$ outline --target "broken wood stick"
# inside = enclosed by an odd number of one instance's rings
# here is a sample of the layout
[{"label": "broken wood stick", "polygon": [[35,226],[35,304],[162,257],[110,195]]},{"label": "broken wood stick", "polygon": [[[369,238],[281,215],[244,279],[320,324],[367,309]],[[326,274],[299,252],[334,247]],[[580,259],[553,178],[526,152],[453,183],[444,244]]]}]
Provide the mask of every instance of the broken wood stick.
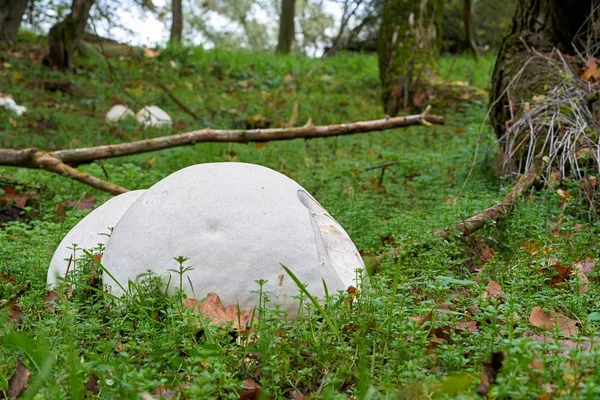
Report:
[{"label": "broken wood stick", "polygon": [[[446,239],[450,238],[452,230],[459,232],[461,237],[467,236],[484,227],[488,222],[497,221],[508,216],[515,209],[518,198],[525,194],[542,175],[549,162],[549,157],[537,157],[533,161],[529,169],[519,178],[517,182],[511,190],[500,203],[456,224],[450,229],[441,228],[433,233],[434,236]],[[386,256],[396,261],[403,252],[409,250],[404,246],[399,246],[388,250],[380,254],[368,257],[365,262],[372,271],[376,271],[382,261]],[[427,243],[419,243],[417,247],[427,246]]]},{"label": "broken wood stick", "polygon": [[129,191],[122,187],[77,170],[75,166],[97,160],[143,153],[206,142],[236,142],[240,143],[257,142],[264,142],[302,138],[306,139],[355,134],[392,129],[414,125],[444,124],[444,117],[428,114],[432,107],[428,106],[421,114],[343,124],[319,126],[314,126],[311,121],[302,127],[244,130],[217,130],[209,128],[190,132],[121,144],[105,145],[93,147],[45,152],[32,148],[18,150],[8,149],[0,149],[0,166],[6,166],[42,169],[62,175],[67,175],[78,181],[115,195]]},{"label": "broken wood stick", "polygon": [[[461,233],[462,236],[467,236],[482,228],[489,222],[496,222],[510,214],[516,206],[517,199],[530,189],[535,182],[540,178],[547,166],[549,161],[548,157],[539,157],[534,159],[528,170],[520,177],[515,185],[500,203],[456,224],[453,228]],[[434,232],[434,235],[445,239],[449,237],[449,230],[443,228]]]},{"label": "broken wood stick", "polygon": [[43,169],[61,175],[67,175],[80,182],[115,195],[127,192],[127,189],[107,181],[102,180],[96,177],[78,170],[66,164],[50,153],[42,152],[32,148],[23,150],[0,149],[0,165],[15,166],[34,169]]},{"label": "broken wood stick", "polygon": [[[444,124],[443,117],[428,114],[429,107],[422,114],[344,124],[320,126],[315,126],[310,122],[301,127],[245,130],[218,130],[210,128],[179,134],[126,143],[68,150],[62,150],[51,152],[50,154],[68,164],[80,164],[96,160],[145,153],[170,148],[209,142],[236,142],[240,143],[288,140],[299,138],[306,139],[346,135],[393,129],[397,128],[426,123],[435,124]],[[0,165],[5,165],[1,158]]]}]

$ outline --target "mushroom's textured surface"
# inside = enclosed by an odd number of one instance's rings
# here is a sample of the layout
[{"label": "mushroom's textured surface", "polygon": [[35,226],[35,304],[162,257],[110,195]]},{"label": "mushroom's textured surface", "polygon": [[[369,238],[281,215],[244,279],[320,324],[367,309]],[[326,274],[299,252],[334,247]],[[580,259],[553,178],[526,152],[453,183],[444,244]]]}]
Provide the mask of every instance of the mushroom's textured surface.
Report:
[{"label": "mushroom's textured surface", "polygon": [[[77,260],[83,256],[83,249],[91,249],[95,248],[100,244],[105,245],[109,238],[110,229],[114,227],[119,220],[132,203],[145,191],[143,190],[138,190],[125,193],[112,198],[94,210],[84,218],[74,227],[70,230],[60,243],[51,260],[47,276],[47,282],[51,288],[56,286],[60,279],[64,279],[68,268],[72,271],[77,265]],[[77,245],[76,250],[73,252],[73,244]],[[71,258],[71,266],[68,265]]]},{"label": "mushroom's textured surface", "polygon": [[[298,302],[292,297],[300,294],[297,287],[280,265],[285,265],[306,285],[309,292],[321,298],[324,294],[323,279],[326,283],[330,294],[356,284],[357,269],[362,270],[364,266],[358,251],[344,230],[308,192],[291,179],[275,171],[261,166],[242,163],[210,163],[188,167],[169,176],[148,189],[126,212],[115,227],[102,259],[104,265],[123,286],[127,287],[128,280],[137,281],[147,275],[146,270],[151,269],[166,282],[170,281],[171,292],[179,286],[179,276],[167,270],[178,269],[179,265],[174,258],[180,256],[188,258],[183,267],[194,268],[183,275],[183,289],[189,296],[201,299],[211,292],[217,293],[225,305],[238,304],[242,307],[258,305],[258,285],[255,281],[262,278],[268,281],[262,288],[272,302],[282,304],[292,315],[296,314]],[[102,278],[113,294],[120,295],[122,289],[106,274]]]}]

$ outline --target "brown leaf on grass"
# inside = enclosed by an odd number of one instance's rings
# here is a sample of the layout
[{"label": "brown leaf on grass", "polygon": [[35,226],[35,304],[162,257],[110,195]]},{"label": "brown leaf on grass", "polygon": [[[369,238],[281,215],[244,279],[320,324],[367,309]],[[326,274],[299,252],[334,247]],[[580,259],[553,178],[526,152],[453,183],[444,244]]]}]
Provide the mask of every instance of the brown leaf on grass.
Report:
[{"label": "brown leaf on grass", "polygon": [[525,241],[522,245],[523,248],[532,255],[536,255],[538,252],[540,245],[538,242],[529,241]]},{"label": "brown leaf on grass", "polygon": [[8,309],[9,313],[9,317],[8,319],[10,323],[14,326],[18,326],[23,316],[25,315],[21,308],[18,306],[17,301],[16,299],[12,299],[6,307]]},{"label": "brown leaf on grass", "polygon": [[45,293],[44,298],[46,308],[47,308],[54,314],[56,314],[56,309],[53,303],[55,301],[60,297],[58,293],[56,291],[52,290]]},{"label": "brown leaf on grass", "polygon": [[595,260],[591,259],[586,259],[586,260],[573,264],[573,275],[578,277],[581,281],[581,285],[578,290],[579,294],[583,294],[588,292],[590,282],[587,275],[591,270],[595,264]]},{"label": "brown leaf on grass", "polygon": [[27,202],[31,197],[27,194],[21,194],[16,188],[12,187],[4,187],[4,194],[0,198],[0,200],[4,201],[8,203],[14,203],[14,205],[20,208],[25,207]]},{"label": "brown leaf on grass", "polygon": [[553,312],[548,314],[539,307],[535,306],[530,313],[529,322],[534,326],[549,331],[558,326],[562,336],[567,338],[577,333],[578,331],[577,322],[559,313]]},{"label": "brown leaf on grass", "polygon": [[557,260],[548,266],[556,272],[551,279],[551,283],[553,287],[560,288],[564,286],[563,283],[568,281],[572,275],[573,271],[573,266],[567,266],[561,265]]},{"label": "brown leaf on grass", "polygon": [[463,332],[469,332],[474,333],[479,332],[478,328],[477,323],[476,321],[461,321],[463,322],[458,322],[455,329],[458,331]]},{"label": "brown leaf on grass", "polygon": [[202,302],[192,298],[186,299],[184,307],[187,308],[191,308],[196,312],[202,313],[204,317],[210,318],[213,325],[227,326],[228,324],[233,323],[233,328],[240,331],[245,331],[249,322],[252,317],[252,311],[249,307],[240,311],[236,305],[232,305],[225,309],[224,305],[217,294],[212,292],[207,295],[207,299]]},{"label": "brown leaf on grass", "polygon": [[14,374],[11,376],[8,382],[8,399],[15,399],[19,397],[26,389],[28,385],[31,372],[25,367],[20,358],[18,357]]},{"label": "brown leaf on grass", "polygon": [[292,391],[289,396],[290,399],[295,400],[304,400],[307,398],[303,394],[297,391]]},{"label": "brown leaf on grass", "polygon": [[249,378],[243,381],[243,390],[240,392],[239,397],[240,400],[254,400],[259,398],[261,386],[253,379]]},{"label": "brown leaf on grass", "polygon": [[573,265],[574,268],[578,270],[587,275],[592,271],[595,266],[596,262],[597,262],[596,259],[589,258],[583,259],[585,260],[580,261]]},{"label": "brown leaf on grass", "polygon": [[85,386],[85,389],[93,394],[98,394],[99,392],[99,385],[98,387],[99,378],[94,374],[92,374],[88,380]]},{"label": "brown leaf on grass", "polygon": [[19,283],[17,281],[12,275],[4,274],[0,276],[0,281],[6,283],[15,285]]},{"label": "brown leaf on grass", "polygon": [[390,234],[389,234],[385,236],[380,236],[380,239],[381,243],[383,246],[388,245],[394,245],[396,242],[395,238]]},{"label": "brown leaf on grass", "polygon": [[490,363],[485,363],[484,366],[480,384],[477,388],[477,393],[483,396],[487,396],[490,386],[496,383],[498,373],[502,367],[504,359],[504,354],[501,352],[493,352]]},{"label": "brown leaf on grass", "polygon": [[71,208],[76,207],[78,211],[79,210],[92,209],[94,206],[96,200],[96,196],[94,195],[86,195],[80,200],[82,201],[72,200],[68,200],[66,204],[67,206]]},{"label": "brown leaf on grass", "polygon": [[596,79],[596,80],[600,78],[600,73],[598,70],[597,60],[593,56],[586,61],[586,70],[580,75],[580,79],[585,81],[589,81],[592,78]]},{"label": "brown leaf on grass", "polygon": [[497,282],[493,281],[489,281],[487,286],[486,293],[489,297],[493,298],[497,298],[502,296],[504,293],[501,287]]}]

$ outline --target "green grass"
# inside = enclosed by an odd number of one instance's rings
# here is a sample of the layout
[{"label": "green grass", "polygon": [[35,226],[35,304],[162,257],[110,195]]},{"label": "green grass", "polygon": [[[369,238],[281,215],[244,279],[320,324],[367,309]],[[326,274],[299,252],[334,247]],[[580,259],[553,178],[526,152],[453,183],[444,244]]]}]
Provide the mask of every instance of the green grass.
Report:
[{"label": "green grass", "polygon": [[[206,144],[105,161],[80,168],[130,189],[145,188],[184,166],[198,163],[234,160],[261,164],[283,172],[303,185],[346,229],[360,250],[376,255],[390,247],[389,239],[406,248],[397,262],[386,258],[353,303],[346,295],[331,298],[317,309],[309,300],[307,318],[294,324],[282,321],[275,310],[262,310],[260,322],[237,338],[203,322],[189,310],[182,311],[174,299],[163,296],[153,280],[141,284],[141,294],[122,307],[106,297],[79,288],[69,301],[59,301],[55,315],[44,305],[46,271],[53,252],[64,234],[88,212],[68,208],[63,222],[55,205],[93,193],[102,202],[110,196],[62,177],[35,170],[0,168],[1,177],[18,181],[20,190],[37,194],[27,208],[31,221],[11,223],[0,229],[0,273],[33,285],[18,301],[24,315],[17,328],[7,322],[7,309],[1,310],[0,389],[6,391],[19,353],[36,378],[43,399],[95,397],[82,386],[94,375],[98,378],[101,399],[130,398],[164,387],[176,391],[181,398],[238,398],[245,379],[257,379],[265,397],[284,398],[295,390],[313,398],[479,398],[475,391],[484,367],[493,352],[502,351],[506,357],[496,385],[491,386],[490,398],[536,398],[551,388],[560,398],[595,398],[599,397],[598,350],[582,345],[599,335],[597,270],[591,272],[588,292],[579,294],[579,281],[573,277],[559,289],[550,284],[549,257],[556,257],[565,266],[587,257],[598,257],[598,225],[588,217],[576,182],[563,188],[575,196],[563,205],[555,187],[531,194],[508,220],[484,229],[468,241],[434,239],[432,233],[496,203],[505,193],[496,175],[497,145],[484,120],[486,99],[475,93],[461,97],[452,89],[439,88],[432,110],[448,119],[445,126],[419,127],[344,137],[269,143],[266,147],[238,144]],[[77,70],[65,76],[15,56],[0,72],[0,92],[9,93],[30,111],[18,119],[0,109],[0,147],[56,149],[113,143],[166,134],[158,130],[143,130],[128,122],[113,126],[104,124],[103,114],[118,100],[137,110],[142,103],[160,105],[178,121],[174,133],[210,126],[216,128],[243,128],[261,121],[275,127],[288,123],[298,103],[298,125],[311,118],[316,125],[381,118],[376,57],[344,54],[325,60],[192,49],[168,49],[159,60],[110,58],[111,71],[103,59],[80,59]],[[535,305],[579,321],[579,335],[565,342],[556,331],[545,334],[557,342],[540,343],[527,337],[544,332],[528,323],[529,313]],[[442,59],[440,77],[486,88],[493,60],[485,56],[475,62],[470,58]],[[82,97],[43,91],[37,81],[68,79],[84,93]],[[201,121],[195,121],[151,83],[158,78],[197,113]],[[386,170],[382,188],[375,186],[380,172],[364,169],[390,160],[399,162]],[[489,279],[499,283],[505,292],[500,299],[484,295]],[[1,281],[0,294],[3,299],[16,292],[16,285]],[[552,236],[553,221],[573,234],[568,238]],[[485,248],[494,248],[494,256],[484,261],[480,260]],[[532,255],[522,244],[534,242],[540,251]],[[567,356],[559,351],[560,343],[574,346]],[[464,328],[476,324],[476,333]]]}]

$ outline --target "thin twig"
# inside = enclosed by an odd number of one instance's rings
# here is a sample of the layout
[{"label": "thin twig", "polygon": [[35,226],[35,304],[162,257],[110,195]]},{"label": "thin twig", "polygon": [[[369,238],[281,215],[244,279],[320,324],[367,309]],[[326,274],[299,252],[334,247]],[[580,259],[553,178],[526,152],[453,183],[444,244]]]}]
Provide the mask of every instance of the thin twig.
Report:
[{"label": "thin twig", "polygon": [[28,290],[29,290],[31,286],[31,282],[27,281],[26,283],[20,286],[16,293],[6,299],[0,301],[0,310],[8,306],[13,302],[19,298],[21,296]]}]

